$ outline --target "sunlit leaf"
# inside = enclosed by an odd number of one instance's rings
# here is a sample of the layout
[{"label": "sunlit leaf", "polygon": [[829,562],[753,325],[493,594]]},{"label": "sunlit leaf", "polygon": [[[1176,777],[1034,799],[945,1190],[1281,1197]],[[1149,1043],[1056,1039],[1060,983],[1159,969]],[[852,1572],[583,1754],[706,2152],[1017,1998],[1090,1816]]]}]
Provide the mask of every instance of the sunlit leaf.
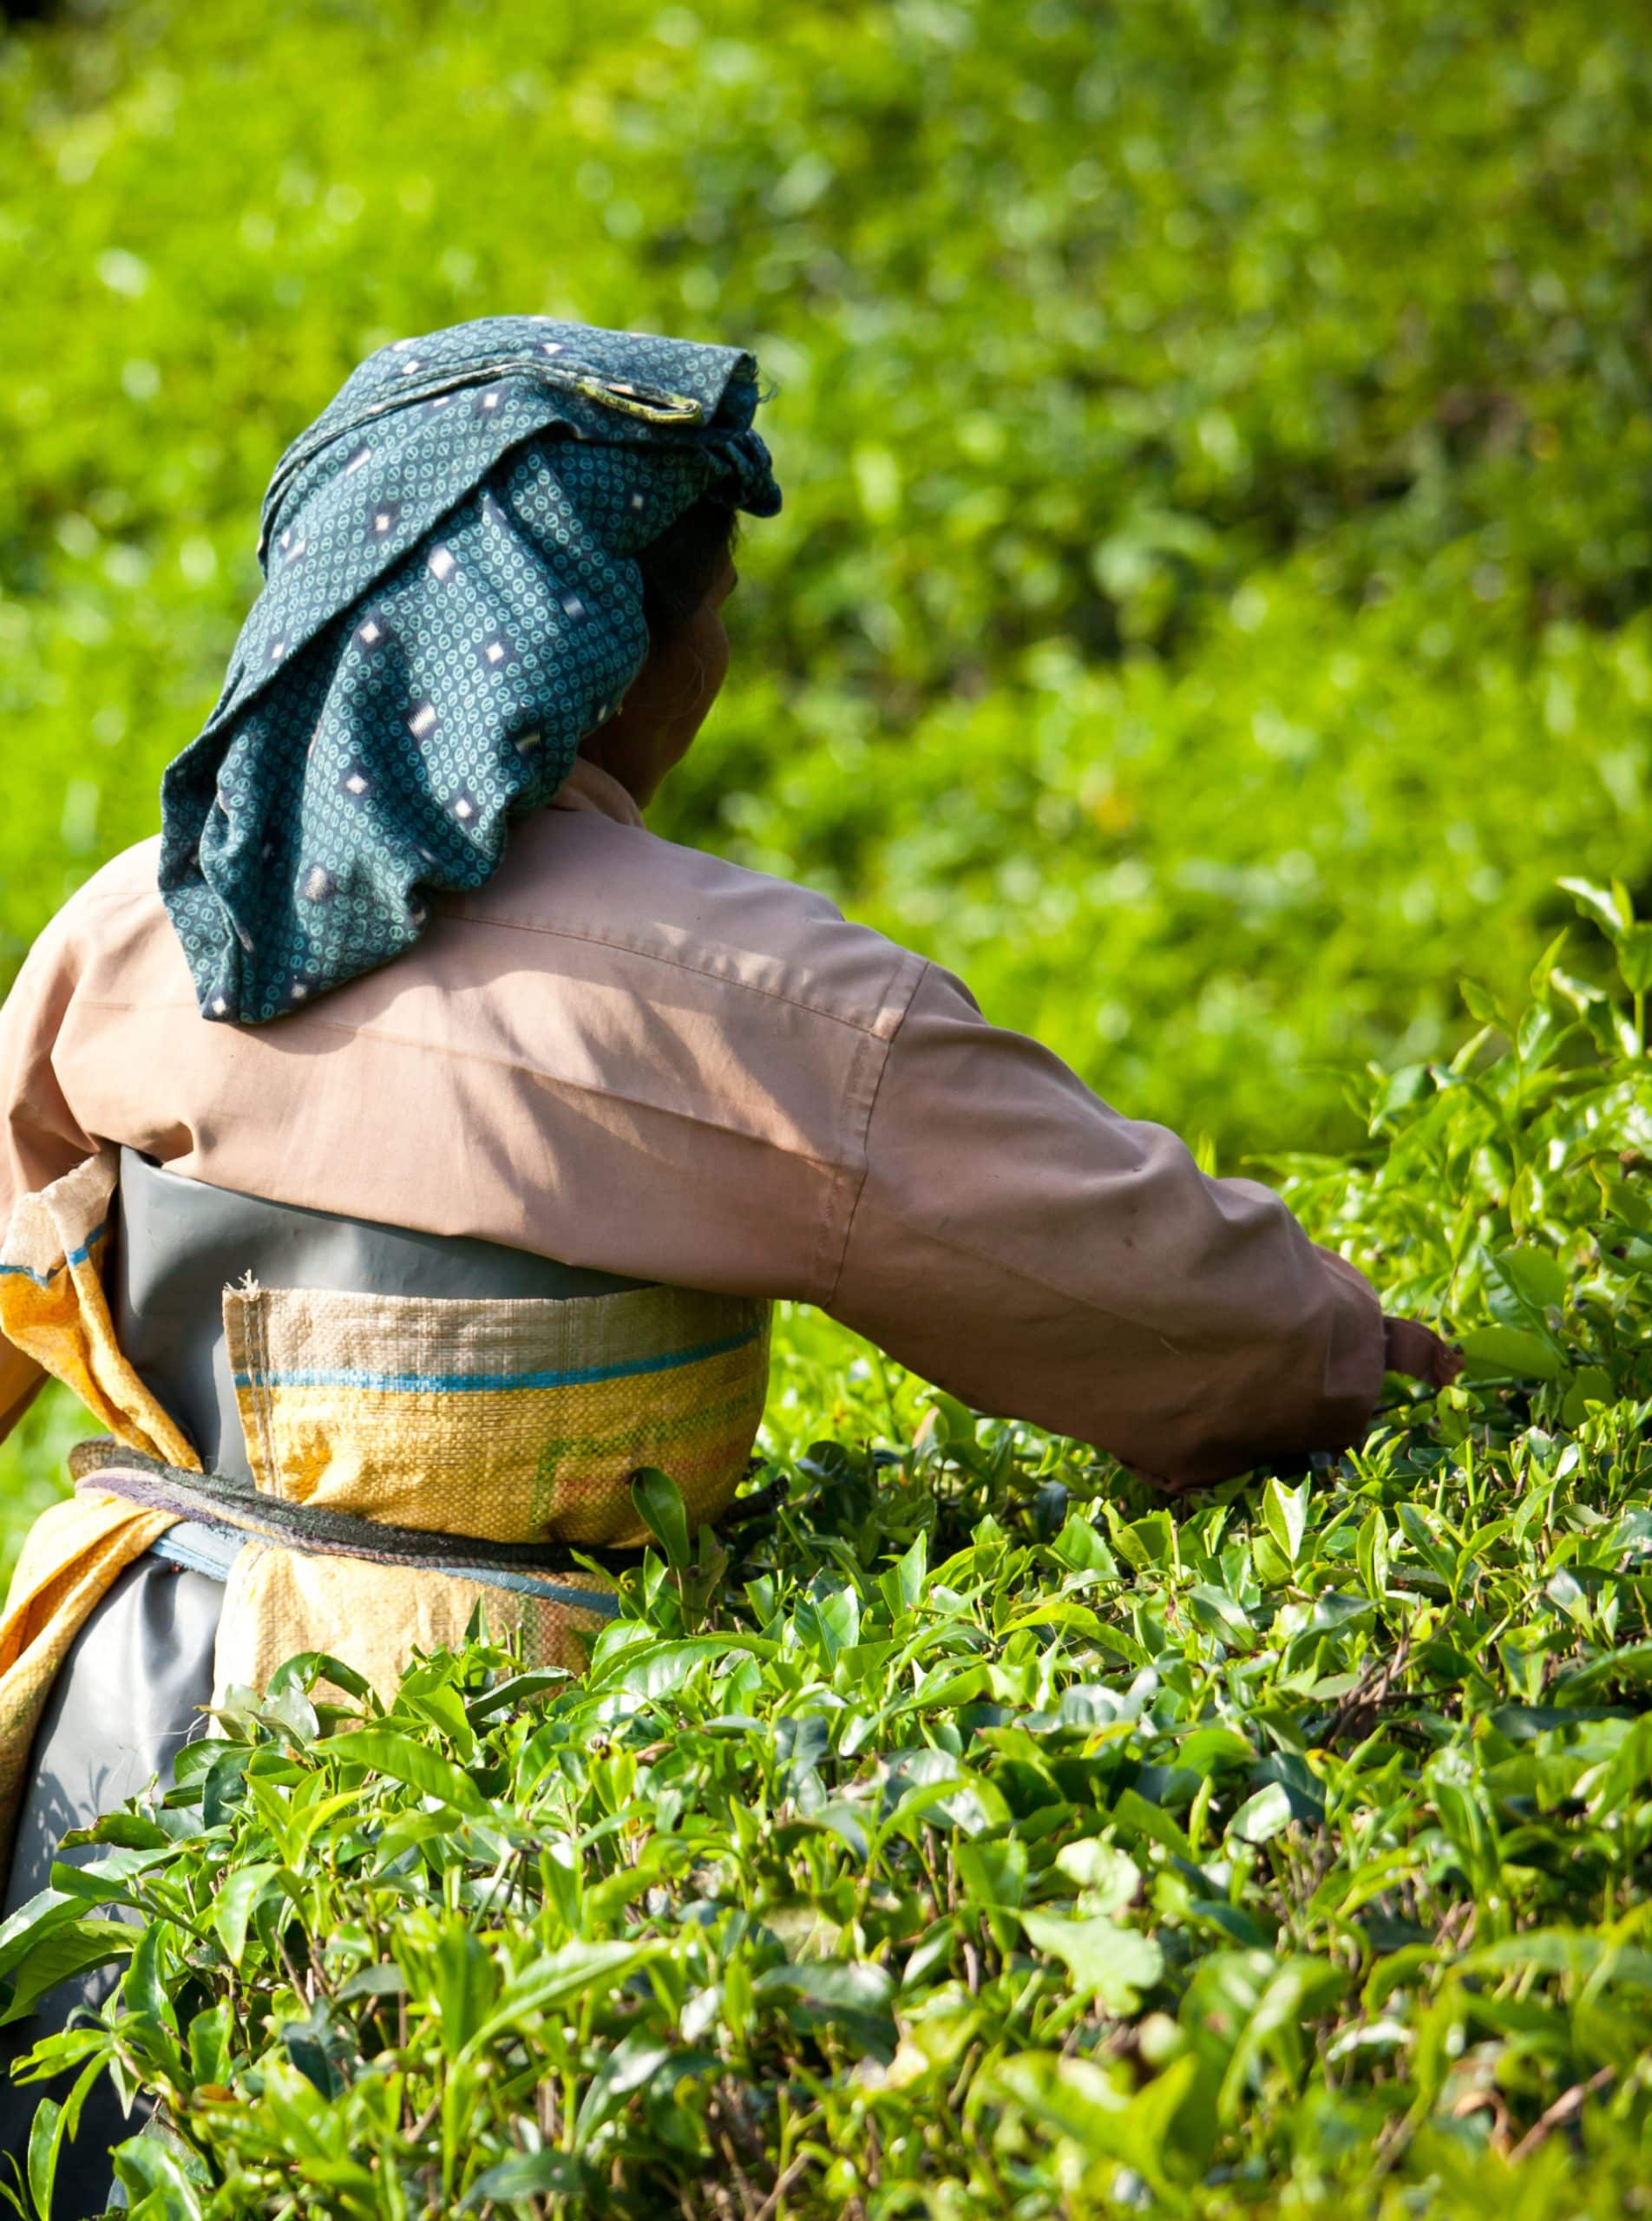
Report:
[{"label": "sunlit leaf", "polygon": [[1029,1942],[1038,1949],[1050,1954],[1067,1968],[1076,1990],[1096,1998],[1108,2011],[1127,2015],[1138,2009],[1142,1993],[1157,1981],[1164,1967],[1159,1946],[1151,1939],[1108,1916],[1072,1917],[1027,1909],[1018,1916]]}]

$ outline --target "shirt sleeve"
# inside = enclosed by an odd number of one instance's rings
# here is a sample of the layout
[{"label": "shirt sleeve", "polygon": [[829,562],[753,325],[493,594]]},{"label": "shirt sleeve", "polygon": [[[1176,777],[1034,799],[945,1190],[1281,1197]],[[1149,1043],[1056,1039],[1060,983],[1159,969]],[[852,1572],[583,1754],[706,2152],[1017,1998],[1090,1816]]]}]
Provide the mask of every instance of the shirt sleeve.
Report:
[{"label": "shirt sleeve", "polygon": [[[53,1050],[64,1011],[74,990],[75,966],[65,934],[54,925],[36,945],[0,1009],[0,1236],[3,1234],[18,1196],[41,1189],[94,1153],[95,1144],[77,1127],[53,1067]],[[10,1432],[43,1381],[41,1368],[0,1335],[0,1441]]]},{"label": "shirt sleeve", "polygon": [[1163,1126],[1122,1118],[1037,1042],[988,1025],[960,981],[928,966],[893,1040],[867,1125],[865,1172],[828,1309],[901,1361],[974,1406],[1091,1442],[1170,1486],[1196,1485],[1243,1471],[1266,1457],[1341,1448],[1362,1435],[1382,1384],[1384,1331],[1376,1295],[1353,1266],[1312,1243],[1279,1196],[1258,1182],[1204,1177],[1183,1143]]}]

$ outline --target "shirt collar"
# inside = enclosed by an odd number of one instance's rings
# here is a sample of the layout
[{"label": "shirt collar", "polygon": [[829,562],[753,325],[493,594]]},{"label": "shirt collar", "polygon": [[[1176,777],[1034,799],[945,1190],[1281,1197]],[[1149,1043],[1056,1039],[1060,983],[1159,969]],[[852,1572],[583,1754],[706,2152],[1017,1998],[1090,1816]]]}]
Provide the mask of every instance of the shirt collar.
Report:
[{"label": "shirt collar", "polygon": [[553,798],[551,808],[593,811],[620,823],[639,827],[644,824],[643,816],[633,796],[619,781],[588,758],[577,757],[567,779]]}]

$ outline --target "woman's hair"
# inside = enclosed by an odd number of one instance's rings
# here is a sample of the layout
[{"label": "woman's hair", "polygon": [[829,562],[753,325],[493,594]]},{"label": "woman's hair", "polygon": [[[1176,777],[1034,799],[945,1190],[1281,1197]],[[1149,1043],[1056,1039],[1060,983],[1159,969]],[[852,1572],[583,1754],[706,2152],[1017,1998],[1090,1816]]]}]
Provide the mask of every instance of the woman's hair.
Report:
[{"label": "woman's hair", "polygon": [[688,622],[710,593],[735,545],[738,512],[726,503],[705,495],[635,557],[643,578],[643,611],[652,644],[659,645]]}]

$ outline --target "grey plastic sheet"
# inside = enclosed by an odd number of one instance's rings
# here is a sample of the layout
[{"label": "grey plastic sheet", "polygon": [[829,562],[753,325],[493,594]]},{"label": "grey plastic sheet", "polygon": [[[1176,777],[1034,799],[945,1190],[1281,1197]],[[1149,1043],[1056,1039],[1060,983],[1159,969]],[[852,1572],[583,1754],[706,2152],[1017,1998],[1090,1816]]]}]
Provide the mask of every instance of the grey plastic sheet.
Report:
[{"label": "grey plastic sheet", "polygon": [[[153,1779],[166,1788],[184,1741],[204,1732],[213,1683],[214,1642],[224,1593],[220,1581],[148,1555],[125,1571],[88,1617],[54,1684],[35,1740],[31,1781],[23,1807],[3,1900],[7,1916],[49,1884],[50,1867],[58,1857],[79,1863],[97,1856],[95,1850],[58,1851],[60,1837],[145,1791]],[[106,2079],[87,2103],[75,2143],[65,2150],[53,2204],[54,2221],[84,2221],[109,2205],[112,2178],[108,2148],[141,2125],[124,2115]],[[121,1977],[118,1963],[64,1983],[30,2016],[0,2031],[0,2066],[7,2067],[43,2036],[98,2008]],[[43,2094],[62,2098],[74,2078],[18,2085],[0,2079],[0,2150],[23,2162],[34,2113]]]}]

